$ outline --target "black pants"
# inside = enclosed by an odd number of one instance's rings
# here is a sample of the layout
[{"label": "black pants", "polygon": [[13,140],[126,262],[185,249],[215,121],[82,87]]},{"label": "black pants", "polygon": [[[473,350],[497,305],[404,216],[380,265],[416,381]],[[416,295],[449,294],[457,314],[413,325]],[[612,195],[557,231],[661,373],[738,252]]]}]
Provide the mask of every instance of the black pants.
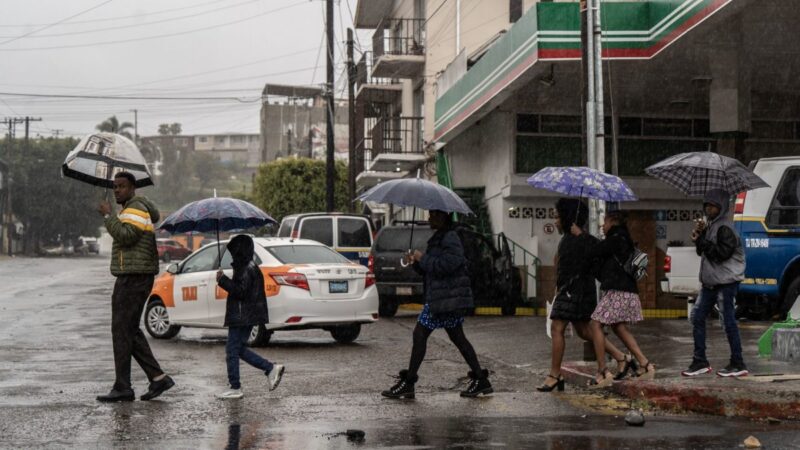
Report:
[{"label": "black pants", "polygon": [[163,373],[158,363],[154,357],[147,341],[139,325],[145,303],[154,283],[154,275],[122,275],[117,277],[112,296],[112,337],[115,365],[116,378],[114,389],[124,391],[131,389],[131,356],[135,359],[144,371],[150,381],[159,376]]},{"label": "black pants", "polygon": [[[445,329],[450,339],[458,349],[470,368],[476,376],[482,371],[476,354],[473,347],[466,337],[461,324],[455,327]],[[413,332],[413,343],[408,372],[410,377],[416,376],[426,353],[427,341],[433,331],[418,323]]]}]

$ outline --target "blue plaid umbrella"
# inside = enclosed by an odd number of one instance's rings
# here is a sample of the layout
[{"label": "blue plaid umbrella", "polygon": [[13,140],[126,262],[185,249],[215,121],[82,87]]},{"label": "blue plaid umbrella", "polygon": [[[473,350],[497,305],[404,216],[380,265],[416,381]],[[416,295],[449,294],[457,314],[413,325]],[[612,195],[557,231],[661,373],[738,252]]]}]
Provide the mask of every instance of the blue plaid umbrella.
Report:
[{"label": "blue plaid umbrella", "polygon": [[171,233],[204,232],[215,230],[219,241],[219,231],[228,231],[241,230],[260,227],[272,223],[278,223],[271,216],[252,204],[243,200],[222,197],[218,198],[214,197],[189,203],[167,217],[158,228]]},{"label": "blue plaid umbrella", "polygon": [[770,186],[738,160],[709,151],[703,152],[682,153],[665,159],[644,169],[646,173],[665,182],[686,194],[692,196],[703,196],[707,192],[714,189],[722,189],[731,195],[735,195],[741,192]]},{"label": "blue plaid umbrella", "polygon": [[622,179],[616,176],[595,170],[588,167],[545,167],[530,177],[526,182],[532,187],[560,193],[568,196],[585,197],[611,202],[635,201],[639,199]]}]

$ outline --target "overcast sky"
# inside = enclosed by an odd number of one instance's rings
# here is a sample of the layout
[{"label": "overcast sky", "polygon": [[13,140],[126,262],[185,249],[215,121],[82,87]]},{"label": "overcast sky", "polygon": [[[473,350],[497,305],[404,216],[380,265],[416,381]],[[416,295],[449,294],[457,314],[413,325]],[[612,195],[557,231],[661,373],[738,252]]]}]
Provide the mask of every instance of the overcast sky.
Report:
[{"label": "overcast sky", "polygon": [[[77,135],[93,132],[95,124],[114,114],[121,121],[134,121],[133,109],[138,109],[140,135],[154,135],[159,123],[181,122],[185,134],[259,131],[260,93],[265,83],[317,85],[325,80],[324,27],[324,0],[27,0],[4,1],[0,25],[0,116],[40,116],[43,120],[32,125],[32,133],[50,137],[57,128],[62,134]],[[339,94],[345,86],[339,53],[344,49],[345,29],[351,26],[357,0],[336,0],[337,84]],[[98,99],[13,96],[9,93],[49,95],[94,95],[168,97],[233,97],[244,100],[186,100]],[[367,47],[371,31],[359,33],[360,43]],[[16,135],[20,136],[23,128],[18,126]]]}]

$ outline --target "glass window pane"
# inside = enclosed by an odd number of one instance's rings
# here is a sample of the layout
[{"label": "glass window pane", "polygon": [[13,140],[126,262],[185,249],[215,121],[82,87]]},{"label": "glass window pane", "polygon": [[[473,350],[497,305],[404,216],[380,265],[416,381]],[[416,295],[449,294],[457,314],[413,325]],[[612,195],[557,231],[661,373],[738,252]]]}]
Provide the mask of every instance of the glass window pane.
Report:
[{"label": "glass window pane", "polygon": [[517,138],[516,161],[516,173],[534,173],[547,166],[580,166],[582,160],[581,156],[582,150],[581,137],[522,136],[518,134]]},{"label": "glass window pane", "polygon": [[211,246],[202,250],[193,256],[184,263],[181,270],[181,273],[194,273],[214,270],[217,266],[217,260],[219,256],[217,246]]},{"label": "glass window pane", "polygon": [[294,218],[288,219],[282,221],[280,228],[278,232],[278,237],[290,237],[292,228],[295,222]]},{"label": "glass window pane", "polygon": [[338,247],[362,247],[367,248],[371,247],[370,230],[368,222],[364,219],[344,218],[338,218],[338,231],[339,235],[338,242]]},{"label": "glass window pane", "polygon": [[413,249],[423,250],[427,248],[427,242],[435,232],[428,227],[415,227],[413,238],[413,242],[411,242],[411,230],[410,226],[406,228],[386,228],[377,238],[376,247],[376,251],[383,252],[389,251],[402,252],[408,250],[410,241]]},{"label": "glass window pane", "polygon": [[793,227],[800,226],[800,169],[789,169],[783,178],[774,198],[768,216],[768,225],[775,227]]},{"label": "glass window pane", "polygon": [[535,133],[539,133],[539,123],[538,116],[533,114],[517,114],[517,131],[522,132]]},{"label": "glass window pane", "polygon": [[345,257],[327,247],[314,245],[287,245],[285,246],[276,246],[266,247],[266,250],[270,253],[283,264],[319,264],[342,263],[351,263]]},{"label": "glass window pane", "polygon": [[302,221],[300,231],[300,238],[313,240],[329,246],[333,245],[333,218],[309,218]]}]

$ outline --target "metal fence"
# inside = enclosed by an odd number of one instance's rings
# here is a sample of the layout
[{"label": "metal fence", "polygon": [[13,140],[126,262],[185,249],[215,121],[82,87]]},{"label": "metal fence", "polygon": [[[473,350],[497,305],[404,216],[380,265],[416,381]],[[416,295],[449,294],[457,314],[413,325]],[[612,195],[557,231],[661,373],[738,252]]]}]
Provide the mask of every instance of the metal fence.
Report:
[{"label": "metal fence", "polygon": [[381,21],[372,37],[373,62],[384,55],[423,55],[425,46],[424,37],[424,19],[392,19],[388,18]]}]

